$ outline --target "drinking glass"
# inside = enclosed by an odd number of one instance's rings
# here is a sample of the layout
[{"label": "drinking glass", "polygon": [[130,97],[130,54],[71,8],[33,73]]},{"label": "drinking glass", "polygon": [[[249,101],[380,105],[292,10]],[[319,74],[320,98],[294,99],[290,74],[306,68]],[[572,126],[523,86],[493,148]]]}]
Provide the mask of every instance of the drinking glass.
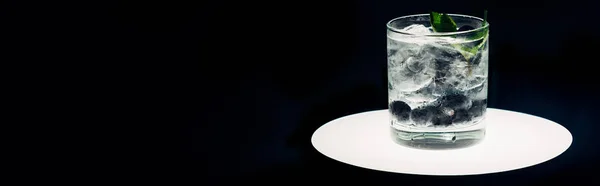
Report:
[{"label": "drinking glass", "polygon": [[487,103],[488,77],[488,56],[489,24],[485,23],[483,19],[471,16],[454,14],[448,14],[454,21],[459,29],[455,32],[433,32],[430,22],[429,14],[421,14],[400,17],[393,19],[387,23],[388,85],[388,98],[392,138],[399,144],[420,148],[455,148],[466,147],[480,142],[485,137],[485,118]]}]

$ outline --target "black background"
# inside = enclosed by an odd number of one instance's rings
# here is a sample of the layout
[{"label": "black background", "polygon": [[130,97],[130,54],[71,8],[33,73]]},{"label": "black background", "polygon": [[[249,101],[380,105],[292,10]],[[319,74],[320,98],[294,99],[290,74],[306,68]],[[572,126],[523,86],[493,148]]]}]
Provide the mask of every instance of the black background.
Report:
[{"label": "black background", "polygon": [[[590,0],[552,1],[428,1],[276,1],[272,2],[236,1],[130,1],[87,3],[41,3],[9,2],[2,14],[9,31],[6,54],[13,57],[12,62],[23,66],[30,73],[44,76],[18,76],[36,90],[25,94],[43,104],[37,108],[47,111],[54,110],[56,105],[70,107],[68,116],[64,113],[42,118],[54,121],[69,121],[79,126],[68,130],[72,134],[89,137],[94,130],[108,132],[92,137],[92,144],[70,138],[76,149],[83,146],[92,147],[89,158],[78,157],[79,167],[102,180],[117,178],[140,182],[187,182],[212,185],[231,183],[316,183],[326,180],[341,183],[363,181],[369,184],[489,184],[546,185],[557,181],[582,180],[587,183],[595,181],[593,173],[597,165],[598,148],[594,134],[599,128],[598,112],[597,44],[600,40],[596,11],[598,4]],[[321,125],[336,118],[354,113],[387,108],[385,22],[399,16],[436,11],[482,16],[484,8],[488,10],[490,29],[490,68],[489,107],[512,110],[540,116],[557,122],[569,129],[574,138],[572,146],[561,156],[536,166],[508,172],[477,176],[437,177],[396,174],[368,170],[340,163],[320,155],[310,144],[310,135]]]}]

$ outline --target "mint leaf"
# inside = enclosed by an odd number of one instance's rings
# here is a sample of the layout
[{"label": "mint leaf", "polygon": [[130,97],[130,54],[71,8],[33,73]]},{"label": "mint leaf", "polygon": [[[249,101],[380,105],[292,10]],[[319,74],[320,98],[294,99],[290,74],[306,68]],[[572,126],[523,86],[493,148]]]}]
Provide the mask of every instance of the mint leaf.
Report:
[{"label": "mint leaf", "polygon": [[487,10],[484,10],[484,21],[483,25],[485,26],[487,23]]},{"label": "mint leaf", "polygon": [[[475,55],[477,54],[477,53],[483,46],[487,41],[488,37],[489,27],[486,27],[477,33],[475,39],[482,37],[483,37],[482,41],[477,45],[476,46],[471,48],[469,52]],[[482,27],[484,27],[488,25],[487,18],[487,10],[484,10],[484,17],[482,25]],[[470,64],[473,64],[472,58],[468,60],[469,65],[468,74],[468,75],[472,75],[471,74],[472,69],[470,68]]]},{"label": "mint leaf", "polygon": [[[471,64],[473,64],[473,60],[477,53],[483,46],[487,42],[488,32],[489,27],[478,31],[470,35],[467,39],[472,40],[477,40],[481,39],[481,42],[479,44],[470,47],[459,44],[451,44],[466,58],[468,65],[468,75],[471,75]],[[452,18],[447,14],[435,12],[431,11],[430,14],[430,22],[434,32],[456,32],[457,28],[456,24]],[[484,17],[482,27],[487,26],[487,10],[484,10]]]},{"label": "mint leaf", "polygon": [[485,26],[487,23],[487,10],[484,10],[484,21],[483,25]]},{"label": "mint leaf", "polygon": [[[481,29],[483,30],[479,33],[482,33],[482,36],[480,37],[484,37],[482,42],[478,45],[478,49],[479,48],[487,41],[488,31],[489,33],[489,27],[484,28],[486,29]],[[482,26],[484,27],[488,25],[487,18],[487,10],[484,10],[484,18]]]},{"label": "mint leaf", "polygon": [[447,14],[435,12],[431,11],[433,12],[430,12],[430,23],[432,27],[435,32],[453,32],[457,31],[457,27],[456,24],[451,17]]},{"label": "mint leaf", "polygon": [[[487,40],[489,29],[489,27],[485,27],[487,28],[482,29],[476,33],[471,37],[468,39],[474,39],[474,40],[482,38],[481,42],[475,46],[471,47],[466,50],[474,55],[481,49],[486,42]],[[482,26],[483,27],[487,26],[487,10],[484,10],[484,18]]]}]

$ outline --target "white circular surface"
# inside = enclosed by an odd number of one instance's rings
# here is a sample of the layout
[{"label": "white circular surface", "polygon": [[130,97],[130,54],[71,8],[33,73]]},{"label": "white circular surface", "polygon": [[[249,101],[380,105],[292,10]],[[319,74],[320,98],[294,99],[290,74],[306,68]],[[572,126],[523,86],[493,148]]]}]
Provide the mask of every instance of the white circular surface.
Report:
[{"label": "white circular surface", "polygon": [[375,170],[400,173],[427,175],[467,175],[482,174],[506,171],[532,166],[549,160],[563,153],[571,145],[572,137],[569,131],[561,125],[546,119],[526,114],[498,109],[488,108],[486,115],[487,129],[485,138],[478,144],[467,148],[447,150],[430,150],[416,149],[399,145],[394,142],[391,137],[387,110],[370,111],[347,116],[328,122],[315,131],[311,140],[314,147],[321,153],[330,158],[352,165]]}]

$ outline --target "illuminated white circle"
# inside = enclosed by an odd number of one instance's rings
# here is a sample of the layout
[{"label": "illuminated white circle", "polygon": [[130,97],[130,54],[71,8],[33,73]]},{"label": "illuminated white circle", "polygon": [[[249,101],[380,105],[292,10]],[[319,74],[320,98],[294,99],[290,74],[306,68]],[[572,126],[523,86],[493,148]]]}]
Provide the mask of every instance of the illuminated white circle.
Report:
[{"label": "illuminated white circle", "polygon": [[485,138],[478,144],[466,148],[447,150],[432,150],[416,149],[399,145],[391,139],[387,109],[360,113],[342,117],[327,123],[315,131],[311,140],[312,144],[319,152],[332,159],[355,166],[381,171],[410,174],[427,175],[473,175],[508,171],[532,166],[549,160],[559,155],[568,149],[573,139],[569,131],[561,125],[546,119],[522,113],[497,109],[488,108],[486,115],[487,128]]}]

